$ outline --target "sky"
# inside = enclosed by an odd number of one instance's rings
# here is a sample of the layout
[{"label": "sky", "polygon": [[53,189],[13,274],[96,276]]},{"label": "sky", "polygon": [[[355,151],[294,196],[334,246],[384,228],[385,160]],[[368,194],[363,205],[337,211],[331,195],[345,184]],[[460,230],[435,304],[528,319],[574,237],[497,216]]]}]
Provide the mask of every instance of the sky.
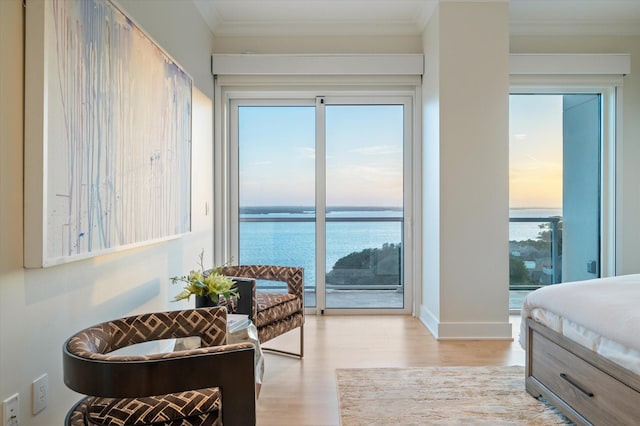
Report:
[{"label": "sky", "polygon": [[[325,107],[326,121],[326,202],[328,206],[402,206],[403,169],[403,107],[399,105],[334,105]],[[315,106],[282,107],[239,107],[240,206],[298,205],[313,206],[315,201]]]},{"label": "sky", "polygon": [[[326,110],[326,130],[327,206],[402,206],[402,168],[403,110],[401,105],[373,106],[327,105]],[[311,206],[315,205],[315,106],[243,106],[239,113],[240,197],[240,206],[268,206],[272,205]],[[509,135],[510,157],[509,190],[511,208],[562,208],[562,95],[510,95],[510,126]]]},{"label": "sky", "polygon": [[258,106],[256,107],[239,107],[239,162],[240,206],[297,205],[311,206],[315,204],[314,197],[315,143],[315,106],[277,107]]},{"label": "sky", "polygon": [[509,184],[510,208],[562,208],[562,120],[562,95],[510,95],[510,117],[509,144],[510,156]]}]

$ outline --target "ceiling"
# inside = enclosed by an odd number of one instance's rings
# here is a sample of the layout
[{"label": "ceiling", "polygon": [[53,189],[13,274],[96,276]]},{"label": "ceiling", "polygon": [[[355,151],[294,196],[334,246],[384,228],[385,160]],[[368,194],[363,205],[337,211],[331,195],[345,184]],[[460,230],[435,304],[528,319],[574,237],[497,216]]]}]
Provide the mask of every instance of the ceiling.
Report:
[{"label": "ceiling", "polygon": [[[440,0],[192,0],[216,36],[285,36],[308,35],[420,35]],[[509,0],[511,35],[640,35],[640,0]]]}]

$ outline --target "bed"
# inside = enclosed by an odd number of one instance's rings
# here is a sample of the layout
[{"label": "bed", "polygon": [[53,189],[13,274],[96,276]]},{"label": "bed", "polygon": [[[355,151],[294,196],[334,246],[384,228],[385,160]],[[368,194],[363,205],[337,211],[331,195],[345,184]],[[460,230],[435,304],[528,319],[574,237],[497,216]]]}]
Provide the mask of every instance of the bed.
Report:
[{"label": "bed", "polygon": [[636,274],[568,283],[541,288],[531,293],[525,298],[521,313],[520,343],[526,351],[526,390],[535,397],[544,397],[577,424],[631,425],[640,423],[640,274]]}]

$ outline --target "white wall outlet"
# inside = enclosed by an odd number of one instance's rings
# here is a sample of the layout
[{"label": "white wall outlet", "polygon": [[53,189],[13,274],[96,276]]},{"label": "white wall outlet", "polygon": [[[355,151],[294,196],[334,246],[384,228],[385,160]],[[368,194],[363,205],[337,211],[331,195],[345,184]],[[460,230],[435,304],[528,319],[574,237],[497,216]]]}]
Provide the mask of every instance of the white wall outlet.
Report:
[{"label": "white wall outlet", "polygon": [[48,375],[45,373],[33,381],[32,386],[32,414],[36,415],[47,407],[48,397]]},{"label": "white wall outlet", "polygon": [[19,394],[17,393],[4,400],[2,404],[3,410],[3,426],[19,426]]}]

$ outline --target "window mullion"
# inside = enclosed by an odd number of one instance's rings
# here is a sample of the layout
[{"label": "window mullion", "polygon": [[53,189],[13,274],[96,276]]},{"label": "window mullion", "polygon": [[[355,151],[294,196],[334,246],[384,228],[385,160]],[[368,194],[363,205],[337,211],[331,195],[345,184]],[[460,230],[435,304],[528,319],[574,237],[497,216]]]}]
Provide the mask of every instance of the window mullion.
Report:
[{"label": "window mullion", "polygon": [[316,148],[315,153],[316,175],[316,181],[315,185],[316,191],[316,293],[316,298],[317,314],[323,314],[326,304],[325,280],[326,262],[326,169],[325,101],[324,97],[316,97]]}]

